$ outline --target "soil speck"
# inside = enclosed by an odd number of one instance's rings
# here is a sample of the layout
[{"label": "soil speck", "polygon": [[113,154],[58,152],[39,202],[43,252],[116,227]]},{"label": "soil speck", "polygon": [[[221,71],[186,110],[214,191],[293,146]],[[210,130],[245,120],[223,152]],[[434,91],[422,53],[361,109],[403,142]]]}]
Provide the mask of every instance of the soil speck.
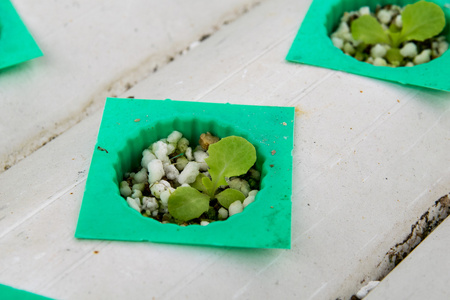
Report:
[{"label": "soil speck", "polygon": [[106,149],[99,146],[96,148],[101,151],[103,151],[107,153],[109,152],[106,150]]},{"label": "soil speck", "polygon": [[303,111],[298,107],[296,105],[295,110],[295,115],[298,116],[303,115],[301,114],[305,114],[307,113]]}]

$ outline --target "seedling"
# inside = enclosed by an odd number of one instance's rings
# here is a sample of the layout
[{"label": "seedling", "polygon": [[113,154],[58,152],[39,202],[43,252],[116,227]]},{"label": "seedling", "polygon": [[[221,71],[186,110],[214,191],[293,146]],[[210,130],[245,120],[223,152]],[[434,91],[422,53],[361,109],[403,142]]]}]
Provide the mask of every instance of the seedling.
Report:
[{"label": "seedling", "polygon": [[251,167],[256,163],[256,148],[244,138],[236,136],[230,136],[221,140],[208,132],[200,135],[199,144],[194,150],[189,146],[189,140],[184,137],[181,132],[173,131],[169,136],[154,143],[142,152],[141,168],[135,172],[129,173],[119,185],[120,193],[126,200],[129,206],[145,216],[166,223],[188,224],[200,224],[204,225],[217,220],[224,220],[230,216],[240,212],[254,200],[259,187],[260,173]]},{"label": "seedling", "polygon": [[424,41],[435,36],[441,32],[445,26],[445,18],[444,13],[438,5],[430,2],[421,1],[414,4],[407,5],[401,14],[403,26],[400,28],[393,22],[388,29],[383,29],[383,27],[376,18],[370,15],[364,15],[353,21],[351,25],[351,30],[353,38],[363,42],[363,46],[358,48],[355,57],[361,56],[362,52],[358,53],[365,45],[386,44],[390,46],[386,54],[386,58],[392,65],[396,66],[400,65],[404,58],[400,51],[400,46],[409,41]]},{"label": "seedling", "polygon": [[[89,170],[75,235],[79,239],[101,239],[142,242],[147,241],[163,243],[249,248],[290,248],[291,232],[292,157],[294,134],[294,107],[259,106],[164,100],[119,99],[107,98],[105,108]],[[209,177],[204,153],[209,150],[197,139],[209,131],[218,137],[241,136],[255,146],[258,158],[254,166],[245,174],[227,181],[229,187],[238,189],[248,195],[243,203],[236,201],[232,206],[237,203],[245,207],[242,213],[228,219],[227,210],[215,199],[209,202],[210,209],[199,218],[186,222],[175,220],[168,211],[168,199],[177,187],[188,184],[192,187],[198,174],[193,175],[188,182],[184,173],[189,163],[198,166],[198,171]],[[163,177],[155,179],[157,169],[147,168],[153,160],[160,160],[165,168]],[[127,203],[129,199],[139,206],[137,211]],[[240,187],[235,186],[237,181],[244,184]],[[219,186],[216,195],[223,190]],[[199,226],[194,224],[206,225],[210,221],[209,226]],[[183,129],[177,135],[176,129]],[[107,149],[108,153],[97,148]],[[178,175],[173,167],[180,171]],[[275,156],[270,153],[276,151]]]},{"label": "seedling", "polygon": [[168,209],[170,214],[177,219],[183,221],[188,221],[198,217],[208,211],[210,201],[216,199],[223,207],[228,208],[234,201],[244,201],[245,196],[240,190],[229,188],[217,193],[219,187],[228,185],[226,178],[243,175],[249,171],[256,161],[256,151],[253,145],[243,138],[235,136],[230,136],[223,139],[216,143],[210,145],[208,150],[209,156],[205,161],[209,168],[209,172],[211,179],[202,174],[198,175],[196,180],[191,187],[178,187],[170,196],[168,202]]}]

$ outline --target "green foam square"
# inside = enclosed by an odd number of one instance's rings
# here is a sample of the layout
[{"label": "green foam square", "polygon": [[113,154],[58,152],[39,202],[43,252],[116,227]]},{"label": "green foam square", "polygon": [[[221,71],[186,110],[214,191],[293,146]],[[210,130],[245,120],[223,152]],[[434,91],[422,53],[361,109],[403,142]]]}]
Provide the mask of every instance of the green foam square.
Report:
[{"label": "green foam square", "polygon": [[[445,91],[450,91],[450,51],[446,51],[443,55],[427,63],[409,67],[399,67],[395,68],[389,67],[375,66],[365,62],[361,62],[352,57],[345,54],[339,49],[333,45],[329,36],[338,25],[343,12],[356,10],[363,6],[369,6],[373,12],[377,4],[383,5],[392,4],[403,6],[416,2],[412,0],[378,0],[373,1],[367,0],[313,0],[311,5],[292,44],[286,58],[288,61],[307,64],[351,73],[384,80]],[[450,9],[446,6],[446,2],[441,0],[428,1],[439,5],[445,13],[446,23],[443,33],[450,41]]]},{"label": "green foam square", "polygon": [[[291,232],[292,157],[293,146],[294,107],[279,107],[209,103],[165,100],[147,100],[107,98],[87,180],[75,235],[78,238],[135,241],[255,248],[290,248]],[[197,145],[200,134],[208,131],[222,138],[231,135],[243,136],[256,147],[257,155],[256,167],[261,171],[261,187],[254,202],[246,207],[243,212],[232,216],[226,220],[213,222],[206,226],[192,225],[183,227],[175,224],[163,224],[155,220],[141,216],[139,212],[129,207],[119,193],[119,183],[123,178],[123,173],[132,171],[140,165],[142,151],[154,142],[169,135],[174,130],[178,130],[189,140],[191,145]]]},{"label": "green foam square", "polygon": [[16,289],[12,287],[0,284],[0,293],[1,299],[5,299],[26,300],[49,300],[52,298],[49,298],[26,291],[17,289]]},{"label": "green foam square", "polygon": [[43,55],[43,54],[36,43],[9,0],[0,0],[0,69],[12,66],[17,64]]}]

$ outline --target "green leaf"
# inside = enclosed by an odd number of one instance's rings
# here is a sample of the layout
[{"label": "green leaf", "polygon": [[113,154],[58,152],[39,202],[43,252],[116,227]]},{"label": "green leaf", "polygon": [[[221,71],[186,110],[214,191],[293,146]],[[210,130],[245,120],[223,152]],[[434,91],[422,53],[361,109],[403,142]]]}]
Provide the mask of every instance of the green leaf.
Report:
[{"label": "green leaf", "polygon": [[203,183],[202,179],[206,177],[207,176],[199,172],[199,174],[196,178],[196,180],[191,184],[191,188],[192,187],[200,191],[200,192],[207,193],[207,189]]},{"label": "green leaf", "polygon": [[176,219],[183,221],[188,221],[192,219],[200,217],[204,212],[208,211],[210,198],[206,195],[191,187],[179,187],[170,195],[168,202],[168,209],[170,214]]},{"label": "green leaf", "polygon": [[444,13],[438,5],[430,2],[421,1],[416,3],[408,5],[405,7],[402,13],[402,17],[403,27],[401,33],[401,42],[412,40],[423,41],[432,37],[440,33],[445,26],[445,18]]},{"label": "green leaf", "polygon": [[396,33],[401,31],[401,28],[397,27],[398,26],[394,23],[392,23],[389,27],[389,33]]},{"label": "green leaf", "polygon": [[367,44],[372,44],[370,45],[381,43],[389,44],[390,41],[388,36],[377,19],[372,16],[368,15],[364,15],[353,21],[351,25],[351,29],[352,35],[355,40],[360,40]]},{"label": "green leaf", "polygon": [[212,179],[212,184],[208,188],[208,184],[203,178],[203,183],[208,189],[210,195],[214,195],[218,187],[222,185],[227,185],[225,178],[226,177],[238,176],[246,173],[253,166],[256,161],[256,151],[254,146],[244,138],[236,136],[230,136],[222,139],[218,142],[210,145],[208,150],[209,156],[205,161],[209,167],[209,173]]},{"label": "green leaf", "polygon": [[215,194],[215,189],[213,188],[213,184],[211,180],[207,177],[206,176],[202,178],[202,183],[206,189],[207,191],[206,193],[211,197],[209,198],[213,199]]},{"label": "green leaf", "polygon": [[230,205],[234,202],[238,200],[242,202],[245,200],[245,195],[241,192],[235,189],[229,188],[216,195],[216,197],[220,204],[224,207],[228,209]]},{"label": "green leaf", "polygon": [[389,36],[390,36],[391,44],[392,47],[394,48],[398,48],[402,41],[401,40],[401,33],[399,32],[391,32]]}]

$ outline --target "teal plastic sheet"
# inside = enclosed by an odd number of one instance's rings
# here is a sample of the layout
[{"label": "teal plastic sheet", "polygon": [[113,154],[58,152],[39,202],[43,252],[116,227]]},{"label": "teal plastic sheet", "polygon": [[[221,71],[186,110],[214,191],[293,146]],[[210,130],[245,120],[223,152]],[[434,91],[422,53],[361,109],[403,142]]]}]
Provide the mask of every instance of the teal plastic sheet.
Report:
[{"label": "teal plastic sheet", "polygon": [[12,66],[23,62],[44,55],[36,43],[9,0],[0,0],[0,69]]},{"label": "teal plastic sheet", "polygon": [[0,284],[0,299],[5,299],[5,300],[9,299],[20,300],[49,300],[52,298],[49,298],[35,294],[22,290],[16,289],[12,287]]},{"label": "teal plastic sheet", "polygon": [[[77,238],[131,241],[147,241],[168,243],[257,248],[290,248],[291,234],[292,155],[293,148],[294,116],[295,112],[293,107],[277,107],[237,105],[167,100],[145,100],[108,98],[105,107],[89,171],[75,235]],[[232,135],[244,137],[255,146],[257,153],[256,167],[261,171],[261,187],[254,202],[247,206],[243,212],[232,216],[226,220],[213,222],[206,226],[190,225],[184,227],[174,224],[163,224],[153,219],[145,217],[135,210],[129,207],[119,191],[119,184],[125,173],[133,170],[140,165],[143,150],[153,143],[168,136],[173,130],[180,131],[189,140],[191,145],[197,145],[200,134],[208,131],[221,138]]]},{"label": "teal plastic sheet", "polygon": [[[286,58],[289,61],[327,68],[384,80],[445,91],[450,91],[450,51],[446,51],[442,56],[427,63],[410,67],[382,67],[359,61],[345,54],[339,49],[333,45],[329,36],[335,29],[339,23],[343,12],[357,10],[363,6],[369,6],[373,12],[377,5],[395,4],[402,6],[416,2],[409,0],[385,0],[381,1],[355,0],[314,0],[309,9],[294,40]],[[447,6],[445,1],[433,0],[443,9],[446,19],[446,26],[443,33],[450,41],[450,10]]]}]

